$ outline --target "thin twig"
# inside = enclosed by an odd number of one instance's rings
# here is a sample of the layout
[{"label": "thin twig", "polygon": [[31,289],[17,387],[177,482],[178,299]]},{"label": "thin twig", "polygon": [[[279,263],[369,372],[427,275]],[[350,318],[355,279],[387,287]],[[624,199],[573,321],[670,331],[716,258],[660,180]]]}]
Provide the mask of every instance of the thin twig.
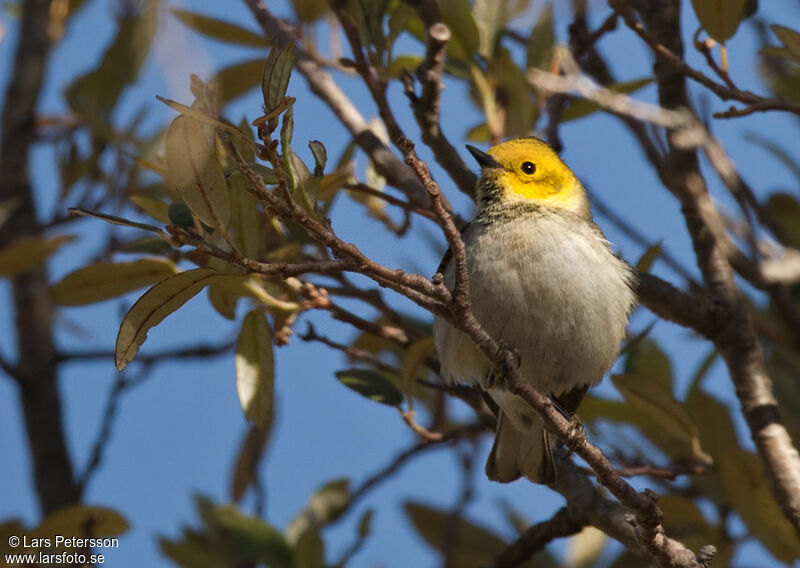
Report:
[{"label": "thin twig", "polygon": [[586,525],[585,523],[577,522],[568,508],[564,507],[558,511],[549,519],[531,526],[501,553],[494,558],[491,568],[514,568],[524,563],[537,552],[542,550],[552,541],[579,533]]}]

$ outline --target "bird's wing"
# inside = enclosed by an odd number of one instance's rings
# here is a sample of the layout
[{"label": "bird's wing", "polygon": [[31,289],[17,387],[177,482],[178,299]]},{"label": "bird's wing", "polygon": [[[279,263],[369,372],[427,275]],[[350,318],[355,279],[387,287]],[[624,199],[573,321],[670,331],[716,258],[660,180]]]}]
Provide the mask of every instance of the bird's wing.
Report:
[{"label": "bird's wing", "polygon": [[[444,274],[451,260],[453,255],[452,250],[448,247],[444,254],[436,271],[436,273],[440,273]],[[471,225],[471,222],[467,222],[461,227],[460,232],[462,239],[467,231]]]}]

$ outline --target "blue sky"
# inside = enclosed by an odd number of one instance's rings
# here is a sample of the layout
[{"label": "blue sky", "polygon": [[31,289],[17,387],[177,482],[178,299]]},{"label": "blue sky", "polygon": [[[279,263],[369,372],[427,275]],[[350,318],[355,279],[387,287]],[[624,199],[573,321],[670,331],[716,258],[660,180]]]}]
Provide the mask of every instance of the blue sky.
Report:
[{"label": "blue sky", "polygon": [[[107,551],[108,565],[121,568],[165,565],[155,537],[177,537],[182,524],[194,523],[193,494],[201,493],[221,502],[227,501],[233,460],[247,428],[235,392],[232,357],[211,361],[159,365],[146,382],[128,393],[122,400],[106,457],[86,496],[87,502],[118,508],[132,523],[118,550]],[[266,515],[270,522],[282,528],[302,509],[312,491],[333,478],[347,477],[356,485],[416,440],[393,409],[369,402],[339,385],[332,373],[349,365],[336,353],[295,339],[277,352],[277,423],[262,474],[267,496]],[[676,200],[660,185],[636,146],[616,120],[598,113],[563,127],[564,160],[624,217],[691,267],[694,259]],[[369,495],[345,520],[324,533],[330,561],[351,541],[362,510],[375,507],[373,534],[352,566],[430,566],[437,558],[413,532],[399,504],[412,499],[448,509],[457,501],[461,474],[452,452],[432,451],[408,464],[401,473]],[[201,40],[165,13],[157,42],[139,82],[125,94],[116,119],[124,121],[144,102],[151,103],[150,125],[163,122],[172,112],[155,101],[155,94],[189,102],[188,77],[191,72],[208,78],[214,70],[253,57],[256,51]],[[61,90],[75,76],[94,67],[115,30],[109,18],[114,2],[94,0],[75,18],[50,62],[41,111],[49,114],[65,111]],[[86,463],[116,371],[111,360],[66,366],[61,382],[67,437],[78,471]],[[0,485],[0,520],[14,517],[35,525],[39,516],[30,481],[30,465],[15,386],[5,379],[0,380],[0,463],[5,464]],[[760,196],[796,182],[767,152],[742,139],[746,131],[756,130],[797,149],[798,124],[779,113],[713,124],[716,133]],[[342,201],[333,212],[334,229],[382,263],[434,273],[443,245],[435,251],[421,235],[407,235],[400,246],[387,246],[387,233],[359,207]],[[523,483],[502,486],[483,479],[482,463],[488,449],[488,436],[482,445],[476,469],[476,495],[466,514],[509,538],[512,534],[495,507],[499,499],[511,501],[533,521],[546,519],[563,501],[546,488]],[[238,329],[211,310],[203,293],[151,332],[144,351],[200,341],[212,343],[234,337]],[[89,307],[64,309],[59,315],[58,342],[63,347],[111,347],[120,321],[120,305],[136,300],[133,294],[122,303],[114,301]],[[298,74],[289,87],[302,112],[295,113],[295,145],[305,151],[305,140],[321,139],[335,157],[346,133],[325,106],[311,95]],[[691,340],[688,331],[660,321],[653,333],[671,355],[679,394],[709,346]],[[604,39],[601,47],[622,81],[649,75],[650,52],[624,28]],[[451,139],[458,142],[478,119],[461,86],[449,80],[444,96],[443,125]],[[107,228],[85,221],[77,231],[81,239],[52,258],[51,273],[57,279],[80,265],[98,251],[92,243]],[[754,33],[745,25],[729,44],[732,75],[741,84],[758,91]],[[34,152],[32,172],[43,216],[59,190],[51,147],[39,146]],[[228,19],[253,28],[248,10],[240,2],[187,1],[166,4]],[[7,283],[0,281],[0,349],[5,356],[15,353]],[[3,13],[0,17],[9,30],[0,47],[0,92],[4,93],[16,40],[15,22]],[[769,22],[799,22],[796,2],[781,0],[761,3],[760,15]],[[626,259],[634,263],[643,252],[600,216],[598,220],[610,240]],[[706,385],[720,400],[735,401],[733,389],[722,366],[717,365]],[[234,120],[259,112],[261,96],[254,92],[230,105],[226,116]],[[347,78],[341,83],[369,119],[376,111],[357,81]],[[775,560],[756,546],[745,546],[738,565],[778,566]],[[400,119],[414,138],[417,132],[398,85],[390,93]],[[446,193],[459,211],[468,216],[472,205],[433,167]],[[321,333],[350,336],[350,330],[317,313],[312,318]],[[559,38],[563,40],[568,15],[560,4],[556,12]],[[592,2],[594,25],[609,12],[603,2]],[[641,330],[654,316],[641,309],[632,325]],[[734,208],[715,179],[711,190],[722,204]],[[683,15],[688,36],[698,27],[690,8]],[[728,106],[704,94],[700,99],[717,111]],[[286,3],[269,1],[271,10],[289,15]],[[675,282],[675,275],[658,263],[654,271]],[[647,87],[636,96],[652,102],[655,89]],[[86,333],[75,337],[67,323],[79,325]],[[702,69],[701,56],[690,53],[689,62]],[[393,298],[393,305],[415,309],[406,302]],[[414,227],[434,227],[418,218]],[[613,388],[603,385],[600,393],[613,395]]]}]

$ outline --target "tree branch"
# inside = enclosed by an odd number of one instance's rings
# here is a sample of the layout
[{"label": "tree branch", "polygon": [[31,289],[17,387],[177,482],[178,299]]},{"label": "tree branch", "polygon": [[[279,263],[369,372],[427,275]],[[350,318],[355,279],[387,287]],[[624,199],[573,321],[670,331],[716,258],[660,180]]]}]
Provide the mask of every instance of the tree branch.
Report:
[{"label": "tree branch", "polygon": [[[48,289],[47,267],[43,265],[13,279],[12,285],[19,355],[14,369],[25,378],[21,385],[20,395],[31,452],[36,490],[42,512],[47,513],[77,501],[79,497],[62,425],[62,410],[57,385],[57,357],[52,335],[53,321],[53,306]],[[30,149],[36,138],[35,111],[42,85],[50,48],[48,31],[50,0],[32,0],[23,3],[17,49],[0,121],[0,201],[14,199],[20,202],[14,213],[0,229],[0,244],[30,233],[38,226],[33,193],[28,169]]]},{"label": "tree branch", "polygon": [[557,512],[549,519],[533,525],[520,535],[518,539],[495,558],[490,568],[514,568],[524,563],[536,553],[542,550],[551,542],[556,539],[571,536],[580,532],[587,525],[575,520],[568,507],[564,507]]},{"label": "tree branch", "polygon": [[[736,284],[727,253],[707,221],[707,190],[702,180],[696,152],[677,147],[671,138],[668,161],[672,174],[667,179],[669,189],[680,199],[688,230],[692,238],[698,263],[715,309],[713,338],[716,345],[725,360],[745,417],[776,500],[786,517],[800,535],[800,457],[779,414],[770,379],[765,368],[763,354],[749,314]],[[660,104],[666,109],[690,108],[685,76],[693,77],[682,67],[676,66],[666,52],[682,60],[683,48],[680,30],[680,4],[675,0],[664,0],[639,6],[646,28],[631,20],[632,14],[623,1],[611,0],[612,6],[618,7],[629,25],[641,30],[640,36],[649,43],[658,57],[653,66],[658,83]]]}]

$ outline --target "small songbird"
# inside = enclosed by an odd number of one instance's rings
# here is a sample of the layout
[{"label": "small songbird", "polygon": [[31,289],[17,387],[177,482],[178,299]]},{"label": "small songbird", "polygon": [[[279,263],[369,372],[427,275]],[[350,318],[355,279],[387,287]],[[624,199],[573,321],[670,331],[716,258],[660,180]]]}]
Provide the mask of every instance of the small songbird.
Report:
[{"label": "small songbird", "polygon": [[[467,145],[483,171],[476,188],[477,209],[474,218],[462,231],[468,268],[470,304],[476,317],[489,334],[517,351],[522,375],[540,393],[551,396],[561,412],[574,413],[590,386],[599,382],[616,359],[635,300],[632,268],[614,255],[600,228],[593,221],[585,188],[547,143],[533,137],[506,141],[491,148],[487,153]],[[468,337],[440,318],[434,320],[434,336],[445,380],[484,387],[499,408],[496,437],[485,467],[488,478],[505,483],[523,476],[537,483],[551,483],[557,478],[550,437],[534,410],[518,397],[501,388],[502,382],[488,380],[494,368]],[[446,285],[452,289],[455,280],[454,267],[449,250],[439,267]]]}]

